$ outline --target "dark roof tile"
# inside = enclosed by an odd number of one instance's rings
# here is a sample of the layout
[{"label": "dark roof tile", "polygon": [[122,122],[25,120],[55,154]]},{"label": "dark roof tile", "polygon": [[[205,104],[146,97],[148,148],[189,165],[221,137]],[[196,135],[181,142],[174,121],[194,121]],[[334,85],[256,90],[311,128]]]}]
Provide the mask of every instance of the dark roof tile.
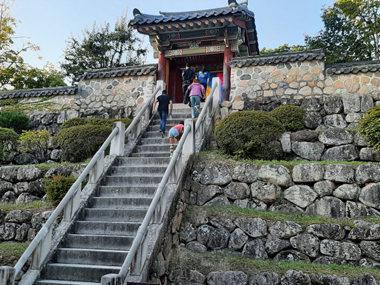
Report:
[{"label": "dark roof tile", "polygon": [[125,76],[132,76],[137,74],[140,75],[152,75],[156,73],[157,72],[157,68],[156,64],[151,64],[147,65],[136,66],[124,67],[105,69],[88,70],[86,73],[79,77],[79,80],[95,78],[111,78]]},{"label": "dark roof tile", "polygon": [[55,87],[43,88],[33,89],[13,90],[1,92],[0,93],[0,99],[24,98],[37,97],[45,96],[58,95],[72,95],[76,94],[77,90],[77,87],[72,87],[66,86],[64,87]]},{"label": "dark roof tile", "polygon": [[332,75],[336,74],[337,75],[342,74],[353,73],[355,74],[361,72],[366,72],[370,71],[373,72],[380,71],[380,60],[375,60],[377,61],[356,62],[348,63],[330,64],[326,65],[326,72],[328,75]]}]

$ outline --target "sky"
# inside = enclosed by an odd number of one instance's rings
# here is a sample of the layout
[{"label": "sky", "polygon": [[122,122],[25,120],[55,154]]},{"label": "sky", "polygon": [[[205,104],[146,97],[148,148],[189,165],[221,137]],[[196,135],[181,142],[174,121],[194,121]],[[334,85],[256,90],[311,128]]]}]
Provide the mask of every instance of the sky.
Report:
[{"label": "sky", "polygon": [[[67,45],[67,41],[71,35],[77,38],[81,38],[82,30],[86,28],[92,28],[94,21],[98,24],[108,22],[113,27],[117,17],[122,15],[124,10],[128,9],[128,20],[133,18],[133,9],[138,8],[142,13],[158,15],[159,11],[166,12],[193,11],[228,6],[228,0],[215,0],[211,1],[197,0],[186,1],[150,0],[15,0],[10,12],[13,17],[21,21],[16,28],[16,37],[26,37],[22,41],[29,41],[41,47],[38,54],[43,60],[39,60],[33,51],[23,55],[25,62],[41,69],[48,61],[58,68],[63,59],[64,51]],[[291,45],[304,44],[304,34],[314,36],[323,26],[320,16],[322,7],[332,6],[335,0],[249,0],[248,8],[255,13],[255,19],[258,36],[259,48],[274,48],[287,43]],[[151,52],[146,59],[148,63],[157,63]],[[148,43],[147,37],[144,42]],[[21,45],[20,39],[17,44]]]}]

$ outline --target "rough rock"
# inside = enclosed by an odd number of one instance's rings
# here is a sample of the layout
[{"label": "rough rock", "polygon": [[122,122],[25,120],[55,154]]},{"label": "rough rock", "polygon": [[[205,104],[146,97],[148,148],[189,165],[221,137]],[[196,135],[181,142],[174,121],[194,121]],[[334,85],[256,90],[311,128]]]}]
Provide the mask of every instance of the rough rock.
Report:
[{"label": "rough rock", "polygon": [[353,168],[349,165],[339,164],[330,164],[326,166],[325,172],[324,179],[336,182],[349,183],[353,183],[354,181],[354,176],[355,172]]},{"label": "rough rock", "polygon": [[206,278],[206,276],[199,272],[195,270],[190,270],[190,281],[193,282],[201,284],[203,284]]},{"label": "rough rock", "polygon": [[206,185],[212,184],[221,186],[226,185],[231,182],[232,178],[229,169],[227,165],[221,162],[210,162],[200,174],[200,183]]},{"label": "rough rock", "polygon": [[246,285],[248,281],[248,277],[244,272],[238,271],[226,271],[224,272],[212,272],[207,275],[207,284],[212,285],[235,284],[233,285]]},{"label": "rough rock", "polygon": [[267,235],[267,225],[266,221],[260,218],[237,218],[235,221],[235,225],[245,232],[245,233],[254,238],[265,236]]},{"label": "rough rock", "polygon": [[292,143],[293,142],[313,142],[318,140],[318,137],[320,133],[316,131],[306,130],[302,130],[300,131],[294,132],[290,134]]},{"label": "rough rock", "polygon": [[319,239],[309,234],[300,234],[298,235],[290,238],[290,241],[293,248],[297,249],[301,252],[311,257],[315,257],[318,255],[319,251]]},{"label": "rough rock", "polygon": [[347,265],[348,263],[346,260],[329,256],[319,256],[312,262],[315,264],[332,265]]},{"label": "rough rock", "polygon": [[347,218],[357,218],[373,216],[378,217],[380,216],[380,212],[379,212],[372,208],[364,205],[362,203],[358,203],[351,201],[346,201],[346,212]]},{"label": "rough rock", "polygon": [[5,218],[5,222],[16,223],[20,224],[25,223],[30,221],[32,217],[32,213],[28,211],[14,210],[12,210],[7,214]]},{"label": "rough rock", "polygon": [[311,281],[309,275],[304,273],[301,271],[298,272],[293,270],[288,270],[281,279],[281,285],[311,285]]},{"label": "rough rock", "polygon": [[380,180],[380,167],[379,165],[369,164],[362,164],[356,169],[355,178],[357,183],[362,184],[373,182],[379,182]]},{"label": "rough rock", "polygon": [[269,227],[269,232],[273,237],[282,238],[289,238],[298,234],[302,232],[302,227],[298,224],[291,221],[279,222],[281,221],[277,221]]},{"label": "rough rock", "polygon": [[323,144],[319,142],[292,142],[292,151],[297,155],[305,159],[312,161],[319,161],[325,148],[324,144]]},{"label": "rough rock", "polygon": [[249,285],[279,285],[280,283],[280,277],[277,273],[273,272],[265,272],[261,273],[251,276],[249,280]]},{"label": "rough rock", "polygon": [[29,182],[28,185],[28,193],[39,197],[43,197],[46,193],[45,191],[46,191],[45,187],[46,183],[44,179],[42,178],[41,178],[34,181]]},{"label": "rough rock", "polygon": [[347,144],[349,145],[338,146],[327,149],[323,155],[322,156],[321,160],[324,161],[353,161],[359,158],[359,153],[356,147],[352,144]]},{"label": "rough rock", "polygon": [[303,185],[294,185],[284,191],[284,199],[288,200],[289,201],[302,208],[306,208],[308,206],[318,197],[317,193],[312,190],[309,186]]},{"label": "rough rock", "polygon": [[380,246],[376,242],[370,241],[361,241],[360,244],[360,248],[364,256],[366,256],[377,261],[380,261]]},{"label": "rough rock", "polygon": [[310,263],[310,258],[305,254],[295,250],[284,250],[286,251],[282,251],[275,256],[274,259],[276,261],[298,262]]},{"label": "rough rock", "polygon": [[257,210],[266,211],[268,207],[263,201],[253,198],[252,199],[236,200],[233,202],[234,206],[242,208],[247,208]]},{"label": "rough rock", "polygon": [[369,184],[363,188],[362,189],[359,196],[359,201],[363,203],[363,204],[376,209],[380,209],[380,183],[372,183],[370,184]]},{"label": "rough rock", "polygon": [[16,230],[21,226],[15,223],[6,223],[5,225],[1,226],[0,227],[0,240],[11,241],[9,240],[14,240],[14,239],[16,236]]},{"label": "rough rock", "polygon": [[217,195],[223,193],[223,191],[220,186],[214,185],[203,185],[199,183],[195,182],[191,182],[191,190],[196,193],[197,193],[197,205],[201,206],[205,204],[205,203],[209,201]]},{"label": "rough rock", "polygon": [[365,113],[372,109],[374,106],[374,101],[371,95],[365,94],[362,95],[361,106],[361,113]]},{"label": "rough rock", "polygon": [[17,175],[18,167],[8,166],[3,166],[5,167],[0,167],[0,179],[10,182],[14,182],[13,183],[17,181]]},{"label": "rough rock", "polygon": [[268,256],[265,250],[265,248],[262,240],[260,239],[254,239],[254,240],[247,242],[244,247],[242,253],[243,256],[248,258],[255,259],[260,259],[264,260],[268,258]]},{"label": "rough rock", "polygon": [[197,230],[197,241],[204,245],[208,243],[209,237],[211,233],[214,229],[213,227],[206,225],[201,225]]},{"label": "rough rock", "polygon": [[334,114],[332,115],[328,115],[323,118],[323,121],[324,125],[336,128],[340,128],[342,129],[347,127],[347,124],[344,118],[341,114]]},{"label": "rough rock", "polygon": [[326,224],[314,224],[307,227],[307,232],[321,238],[337,240],[342,240],[345,236],[345,230],[338,224],[334,224],[328,223]]},{"label": "rough rock", "polygon": [[310,276],[312,284],[315,285],[323,285],[327,284],[342,285],[350,285],[350,281],[347,277],[335,275],[323,274],[311,274]]},{"label": "rough rock", "polygon": [[205,204],[204,206],[227,206],[231,204],[228,199],[227,197],[223,196],[218,196],[213,199]]},{"label": "rough rock", "polygon": [[334,190],[333,195],[338,198],[340,199],[347,200],[356,200],[360,191],[360,187],[359,187],[355,184],[343,184],[336,189]]},{"label": "rough rock", "polygon": [[233,200],[242,199],[248,198],[250,195],[250,191],[249,187],[246,183],[232,182],[231,183],[227,185],[224,189],[224,192],[225,194],[228,198]]},{"label": "rough rock", "polygon": [[374,260],[367,258],[362,258],[359,262],[359,266],[369,268],[374,267],[378,269],[380,269],[380,263]]},{"label": "rough rock", "polygon": [[15,203],[16,199],[16,196],[14,192],[13,191],[9,191],[7,192],[2,196],[1,203]]},{"label": "rough rock", "polygon": [[324,103],[324,110],[325,110],[327,114],[338,114],[342,111],[343,105],[341,97],[337,96],[326,96]]},{"label": "rough rock", "polygon": [[211,232],[206,246],[214,250],[217,249],[227,248],[229,237],[230,235],[228,231],[224,229],[219,228],[212,231]]},{"label": "rough rock", "polygon": [[38,163],[38,161],[35,157],[34,155],[27,153],[22,153],[15,156],[14,159],[15,164],[19,165],[36,164]]},{"label": "rough rock", "polygon": [[344,112],[345,114],[352,113],[356,113],[360,112],[361,108],[361,102],[360,98],[358,94],[345,94],[347,95],[342,95],[342,97]]},{"label": "rough rock", "polygon": [[316,216],[321,216],[331,218],[345,218],[346,216],[345,208],[345,204],[340,200],[337,198],[327,196],[329,197],[324,197],[318,200],[307,208],[305,212],[307,215]]},{"label": "rough rock", "polygon": [[22,195],[21,193],[17,199],[16,199],[15,203],[18,204],[23,204],[32,202],[37,201],[41,200],[40,199],[39,197],[31,195],[27,193],[22,193]]},{"label": "rough rock", "polygon": [[274,204],[269,207],[269,211],[276,212],[280,212],[292,214],[300,214],[304,213],[304,210],[301,208],[291,203],[284,200],[279,204]]},{"label": "rough rock", "polygon": [[318,112],[306,112],[305,116],[304,117],[304,123],[307,128],[311,129],[315,129],[321,124],[323,119],[322,118],[321,114]]},{"label": "rough rock", "polygon": [[34,165],[29,165],[21,167],[20,167],[17,172],[17,180],[20,181],[30,181],[35,180],[42,177],[43,175],[42,171],[39,169]]},{"label": "rough rock", "polygon": [[361,257],[361,251],[359,247],[355,244],[350,242],[341,242],[333,240],[328,240],[326,239],[321,241],[320,246],[320,250],[322,254],[333,257],[347,260],[352,261],[358,261]]},{"label": "rough rock", "polygon": [[288,187],[292,185],[293,183],[290,173],[289,169],[283,166],[279,165],[265,165],[260,167],[259,174],[259,178],[262,180],[270,182],[278,185],[281,187]]},{"label": "rough rock", "polygon": [[380,224],[358,220],[354,222],[354,226],[350,232],[348,236],[348,239],[357,241],[362,240],[368,240],[366,241],[376,240],[380,239]]},{"label": "rough rock", "polygon": [[19,182],[14,185],[14,192],[18,195],[22,193],[28,192],[29,187],[29,183],[27,182]]},{"label": "rough rock", "polygon": [[223,218],[223,219],[212,218],[210,222],[211,222],[212,225],[218,228],[226,229],[227,231],[232,232],[236,227],[236,226],[231,219],[227,219]]},{"label": "rough rock", "polygon": [[378,283],[375,278],[371,274],[367,273],[365,274],[364,274],[355,279],[352,285],[378,285]]},{"label": "rough rock", "polygon": [[298,164],[294,166],[292,174],[294,182],[298,182],[302,183],[307,182],[316,182],[322,180],[324,175],[324,167],[322,166],[318,163],[313,163],[309,164]]},{"label": "rough rock", "polygon": [[234,230],[234,231],[230,236],[228,247],[228,248],[236,250],[241,249],[248,240],[248,236],[240,229],[238,228]]},{"label": "rough rock", "polygon": [[187,249],[194,251],[205,252],[207,251],[207,247],[204,245],[198,242],[192,241],[194,242],[189,242],[186,246]]},{"label": "rough rock", "polygon": [[313,111],[319,112],[322,108],[322,106],[320,104],[318,99],[312,98],[307,98],[302,101],[301,108],[308,112]]},{"label": "rough rock", "polygon": [[271,255],[272,255],[290,247],[291,247],[289,240],[286,240],[273,237],[269,237],[266,242],[265,247],[267,253]]},{"label": "rough rock", "polygon": [[319,141],[326,145],[332,145],[337,146],[342,145],[349,144],[353,142],[353,137],[348,131],[344,129],[334,128],[335,129],[330,129],[323,132],[319,135]]},{"label": "rough rock", "polygon": [[365,137],[360,135],[360,132],[356,131],[354,134],[354,141],[355,145],[362,147],[366,147],[367,146],[366,139]]},{"label": "rough rock", "polygon": [[57,165],[52,167],[46,172],[45,176],[47,177],[51,177],[59,175],[66,176],[67,176],[71,175],[73,170],[73,166],[69,165]]},{"label": "rough rock", "polygon": [[260,168],[258,165],[249,163],[243,163],[238,166],[237,166],[233,169],[233,173],[232,178],[235,180],[246,183],[252,183],[256,181],[258,177],[259,168]]},{"label": "rough rock", "polygon": [[28,232],[30,228],[29,224],[23,223],[21,226],[16,229],[16,233],[15,240],[21,242],[25,241],[27,238]]},{"label": "rough rock", "polygon": [[334,187],[335,189],[335,184],[332,182],[328,180],[323,180],[325,181],[320,181],[314,184],[314,191],[321,197],[327,196],[332,194]]},{"label": "rough rock", "polygon": [[61,157],[61,153],[62,151],[63,150],[56,149],[52,150],[52,151],[50,155],[50,159],[54,161],[60,161]]},{"label": "rough rock", "polygon": [[361,119],[363,116],[362,114],[358,113],[350,113],[346,115],[346,121],[349,123],[359,123]]},{"label": "rough rock", "polygon": [[288,132],[284,133],[283,133],[280,140],[282,147],[282,151],[286,153],[291,153],[291,144],[290,133]]},{"label": "rough rock", "polygon": [[187,243],[191,241],[193,241],[197,239],[197,230],[192,224],[188,224],[182,231],[181,229],[180,236],[180,240],[183,242]]},{"label": "rough rock", "polygon": [[14,188],[12,183],[4,181],[0,181],[0,196],[1,196],[8,191],[12,191],[13,189]]},{"label": "rough rock", "polygon": [[253,198],[256,198],[266,203],[272,203],[276,201],[281,197],[282,191],[280,187],[278,185],[268,182],[267,182],[258,181],[251,184],[251,193]]}]

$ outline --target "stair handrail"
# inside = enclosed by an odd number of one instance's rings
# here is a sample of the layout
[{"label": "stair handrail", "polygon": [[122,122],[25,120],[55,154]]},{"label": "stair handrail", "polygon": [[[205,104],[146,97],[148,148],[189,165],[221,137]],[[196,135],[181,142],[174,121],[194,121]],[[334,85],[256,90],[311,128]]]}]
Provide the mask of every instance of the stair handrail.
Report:
[{"label": "stair handrail", "polygon": [[[34,269],[38,269],[48,254],[51,247],[53,224],[61,213],[64,212],[63,220],[70,221],[78,209],[81,189],[81,184],[89,173],[90,175],[90,179],[89,183],[96,183],[100,176],[103,170],[104,154],[109,145],[111,144],[110,154],[119,155],[123,155],[125,125],[121,122],[115,122],[111,133],[91,160],[81,174],[76,180],[59,204],[42,227],[31,243],[22,255],[14,267],[14,279],[31,256],[36,253],[35,260],[32,260],[31,267],[37,267]],[[50,248],[45,248],[46,245]]]},{"label": "stair handrail", "polygon": [[[173,155],[161,181],[157,189],[143,221],[139,228],[130,248],[126,258],[118,274],[112,274],[104,275],[102,278],[101,284],[124,284],[132,263],[138,259],[141,265],[144,265],[145,261],[142,253],[141,252],[139,258],[136,257],[139,249],[142,252],[142,243],[146,240],[145,237],[147,233],[149,224],[151,224],[153,215],[156,214],[157,223],[161,223],[162,218],[165,208],[161,206],[159,210],[157,207],[164,193],[165,188],[174,170],[181,168],[183,149],[184,144],[190,145],[191,150],[186,154],[195,152],[195,135],[197,127],[199,129],[202,123],[198,123],[199,120],[205,121],[207,111],[211,117],[212,113],[205,110],[211,107],[215,109],[219,104],[221,87],[219,78],[214,78],[212,84],[212,89],[208,97],[201,113],[198,118],[196,125],[194,127],[194,119],[189,119],[185,120],[184,132]],[[220,90],[217,93],[218,96],[214,96],[215,90]],[[187,140],[189,135],[190,144]],[[179,176],[173,179],[178,180]],[[141,266],[136,270],[141,270]]]}]

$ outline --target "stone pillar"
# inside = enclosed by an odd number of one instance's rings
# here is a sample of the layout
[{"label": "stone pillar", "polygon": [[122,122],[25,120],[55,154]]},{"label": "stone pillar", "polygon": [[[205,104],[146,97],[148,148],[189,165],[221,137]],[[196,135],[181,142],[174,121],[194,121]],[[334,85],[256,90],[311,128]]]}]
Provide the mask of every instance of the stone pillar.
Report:
[{"label": "stone pillar", "polygon": [[3,285],[14,285],[15,277],[15,268],[11,267],[3,266],[5,267],[0,267],[0,284]]},{"label": "stone pillar", "polygon": [[121,285],[123,284],[122,280],[122,276],[117,274],[110,274],[102,276],[101,281],[101,285]]},{"label": "stone pillar", "polygon": [[233,54],[231,48],[232,47],[228,44],[226,44],[225,53],[224,51],[223,71],[223,100],[225,101],[229,101],[230,89],[231,83],[230,85],[231,72],[231,68],[228,64],[228,62],[232,60]]},{"label": "stone pillar", "polygon": [[158,70],[158,73],[157,80],[161,80],[165,81],[166,75],[166,60],[164,52],[159,52]]}]

